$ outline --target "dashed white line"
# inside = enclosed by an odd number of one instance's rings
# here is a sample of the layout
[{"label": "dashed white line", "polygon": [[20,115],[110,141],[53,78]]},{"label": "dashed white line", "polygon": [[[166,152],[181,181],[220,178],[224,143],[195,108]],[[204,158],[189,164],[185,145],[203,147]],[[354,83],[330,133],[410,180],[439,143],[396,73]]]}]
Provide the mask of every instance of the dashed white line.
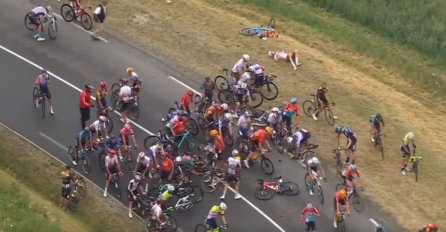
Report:
[{"label": "dashed white line", "polygon": [[48,140],[57,146],[63,149],[63,150],[67,150],[67,148],[50,137],[45,134],[41,132],[39,132],[40,135]]}]

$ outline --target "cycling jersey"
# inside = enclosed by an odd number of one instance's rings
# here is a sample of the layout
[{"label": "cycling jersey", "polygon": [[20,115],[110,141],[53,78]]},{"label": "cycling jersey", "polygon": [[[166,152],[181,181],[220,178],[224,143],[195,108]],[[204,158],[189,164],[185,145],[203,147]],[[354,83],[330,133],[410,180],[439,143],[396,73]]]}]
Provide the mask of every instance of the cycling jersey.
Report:
[{"label": "cycling jersey", "polygon": [[257,132],[252,135],[251,140],[257,142],[263,141],[266,137],[266,131],[262,129],[262,130],[257,131]]},{"label": "cycling jersey", "polygon": [[164,152],[163,148],[162,148],[158,150],[157,145],[152,145],[154,146],[149,147],[147,155],[149,159],[154,160],[154,156],[158,156],[162,154]]},{"label": "cycling jersey", "polygon": [[284,51],[277,51],[274,56],[274,59],[277,60],[285,60],[288,56],[288,54]]},{"label": "cycling jersey", "polygon": [[296,104],[288,103],[283,112],[283,116],[286,116],[291,118],[294,114],[299,115],[299,106]]},{"label": "cycling jersey", "polygon": [[224,212],[225,214],[224,210],[222,210],[219,206],[215,205],[214,205],[209,212],[207,219],[214,218],[216,217],[211,215],[211,214],[216,213],[220,214],[220,215],[224,216]]},{"label": "cycling jersey", "polygon": [[45,75],[40,75],[37,77],[36,84],[40,84],[38,85],[42,88],[43,87],[47,87],[50,80],[50,76],[47,74]]},{"label": "cycling jersey", "polygon": [[241,72],[244,68],[246,65],[245,61],[242,59],[241,59],[237,61],[233,67],[232,72],[237,73]]},{"label": "cycling jersey", "polygon": [[99,121],[101,120],[97,120],[95,121],[90,126],[90,131],[95,132],[99,132],[103,130],[106,130],[106,123],[104,122]]},{"label": "cycling jersey", "polygon": [[354,138],[356,138],[354,132],[351,131],[350,128],[344,126],[342,129],[343,134],[349,139]]},{"label": "cycling jersey", "polygon": [[247,88],[243,88],[239,85],[234,85],[235,90],[235,94],[240,95],[246,96],[250,96],[250,92]]},{"label": "cycling jersey", "polygon": [[172,195],[169,190],[167,190],[161,194],[161,199],[164,201],[168,200],[171,196],[172,198]]},{"label": "cycling jersey", "polygon": [[377,116],[376,118],[376,113],[375,115],[372,115],[370,119],[370,121],[371,125],[375,126],[379,126],[379,123],[381,122],[384,127],[385,125],[384,121],[381,117],[381,121],[379,121],[378,120]]},{"label": "cycling jersey", "polygon": [[308,131],[304,129],[300,129],[293,135],[293,139],[295,142],[295,144],[297,148],[300,148],[300,145],[308,141],[310,135]]},{"label": "cycling jersey", "polygon": [[105,142],[105,147],[109,149],[113,149],[118,150],[120,149],[120,143],[118,138],[108,138]]},{"label": "cycling jersey", "polygon": [[133,72],[132,71],[131,76],[134,81],[141,81],[141,80],[137,73]]},{"label": "cycling jersey", "polygon": [[301,214],[306,216],[306,218],[305,222],[315,222],[315,217],[312,215],[318,214],[319,214],[319,213],[316,207],[313,206],[311,210],[308,210],[308,209],[306,206],[303,210]]},{"label": "cycling jersey", "polygon": [[237,159],[232,157],[229,157],[228,162],[228,168],[227,173],[231,175],[235,175],[237,174],[237,170],[241,167],[241,163],[240,160]]},{"label": "cycling jersey", "polygon": [[82,141],[86,141],[92,139],[92,135],[91,131],[85,132],[87,131],[83,130],[79,132],[77,138],[78,138]]},{"label": "cycling jersey", "polygon": [[183,121],[175,120],[172,128],[174,135],[176,135],[176,136],[184,134],[187,128],[186,124],[184,120]]},{"label": "cycling jersey", "polygon": [[133,179],[129,182],[128,189],[133,192],[136,191],[137,188],[139,184],[139,182],[134,179]]},{"label": "cycling jersey", "polygon": [[359,173],[357,169],[354,172],[351,168],[347,168],[349,169],[343,170],[342,175],[344,177],[350,177],[354,174],[355,174],[359,177],[360,177]]},{"label": "cycling jersey", "polygon": [[314,168],[314,167],[318,167],[320,165],[320,161],[316,158],[314,158],[316,159],[312,158],[310,159],[309,159],[307,163],[308,163],[308,166]]},{"label": "cycling jersey", "polygon": [[183,107],[187,107],[188,108],[192,101],[192,97],[190,96],[186,93],[187,94],[184,94],[181,100],[181,104]]},{"label": "cycling jersey", "polygon": [[237,123],[237,125],[239,129],[239,131],[243,138],[247,139],[249,136],[248,131],[249,133],[249,126],[250,118],[248,116],[244,115],[241,115]]},{"label": "cycling jersey", "polygon": [[223,112],[223,110],[220,106],[216,105],[217,106],[212,106],[208,108],[205,114],[205,117],[209,117],[210,116],[215,112],[215,113],[219,113]]},{"label": "cycling jersey", "polygon": [[189,168],[193,168],[194,164],[192,158],[189,156],[183,155],[185,156],[179,156],[175,158],[175,162],[179,165],[183,165]]},{"label": "cycling jersey", "polygon": [[410,133],[406,134],[402,141],[402,145],[405,146],[407,146],[411,140],[412,142],[414,141],[409,138],[409,134]]},{"label": "cycling jersey", "polygon": [[143,159],[138,158],[137,160],[138,161],[136,162],[141,164],[141,166],[146,167],[148,166],[151,160],[149,157],[145,156],[144,155]]},{"label": "cycling jersey", "polygon": [[151,209],[152,213],[152,215],[156,217],[160,217],[162,213],[162,211],[161,206],[160,206],[158,204],[154,205]]},{"label": "cycling jersey", "polygon": [[254,65],[249,66],[249,69],[253,72],[255,76],[262,76],[264,75],[262,67],[258,64],[254,64]]},{"label": "cycling jersey", "polygon": [[335,193],[335,197],[334,197],[336,202],[339,202],[341,200],[345,200],[345,202],[348,202],[348,195],[346,194],[347,195],[343,198],[340,197],[340,191],[343,191],[341,190]]},{"label": "cycling jersey", "polygon": [[118,163],[118,159],[117,156],[111,157],[108,155],[107,157],[106,155],[105,162],[105,166],[107,167],[111,166],[113,167]]},{"label": "cycling jersey", "polygon": [[230,125],[231,121],[227,119],[223,114],[222,117],[219,118],[218,123],[219,128],[226,127],[228,127]]},{"label": "cycling jersey", "polygon": [[31,10],[31,12],[36,16],[41,16],[46,17],[47,15],[47,11],[45,7],[41,6],[38,6]]},{"label": "cycling jersey", "polygon": [[127,86],[122,86],[119,93],[119,96],[123,97],[121,98],[122,102],[127,102],[129,101],[132,94],[132,92],[131,87]]},{"label": "cycling jersey", "polygon": [[271,113],[268,115],[267,122],[267,123],[274,124],[279,123],[281,119],[280,117],[280,113],[279,115],[273,114],[275,113]]},{"label": "cycling jersey", "polygon": [[120,132],[121,136],[125,136],[132,135],[134,134],[133,129],[127,130],[126,128],[122,128]]},{"label": "cycling jersey", "polygon": [[96,101],[100,101],[104,108],[107,107],[105,96],[105,94],[103,94],[107,91],[99,89],[96,92]]}]

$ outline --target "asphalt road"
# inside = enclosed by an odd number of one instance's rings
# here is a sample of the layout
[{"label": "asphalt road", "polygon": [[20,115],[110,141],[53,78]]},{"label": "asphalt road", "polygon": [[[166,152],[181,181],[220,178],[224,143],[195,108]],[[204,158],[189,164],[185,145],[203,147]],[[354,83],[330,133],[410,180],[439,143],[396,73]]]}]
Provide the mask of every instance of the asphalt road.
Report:
[{"label": "asphalt road", "polygon": [[[0,86],[1,107],[4,111],[0,115],[0,121],[9,126],[63,161],[69,163],[66,147],[74,143],[75,135],[80,131],[78,103],[80,92],[74,88],[82,89],[85,83],[90,83],[97,87],[100,81],[106,81],[109,86],[125,75],[125,69],[130,66],[144,79],[140,97],[140,117],[138,123],[142,129],[133,125],[139,145],[143,148],[143,139],[148,135],[146,130],[155,131],[161,127],[160,118],[164,116],[175,100],[179,100],[187,89],[166,76],[173,76],[189,86],[197,87],[197,84],[157,59],[142,52],[134,47],[106,33],[103,37],[109,42],[94,42],[87,33],[61,20],[58,21],[59,33],[57,40],[39,43],[34,40],[31,33],[24,28],[23,18],[33,5],[27,1],[17,0],[0,1],[0,18],[4,23],[0,25],[1,31],[5,32],[0,39],[0,62],[1,72],[5,79],[4,84]],[[302,208],[310,201],[320,210],[322,216],[317,219],[318,231],[335,231],[332,221],[333,197],[338,179],[330,176],[329,181],[323,184],[326,205],[321,205],[316,196],[311,197],[305,190],[303,178],[305,172],[297,163],[275,153],[268,154],[275,165],[276,173],[272,176],[265,176],[258,166],[244,171],[240,192],[245,199],[235,201],[233,192],[228,192],[226,201],[228,205],[227,220],[231,230],[242,231],[298,231],[305,230],[298,220]],[[50,89],[54,100],[54,116],[47,115],[45,119],[41,119],[41,111],[32,105],[31,96],[34,81],[39,72],[35,65],[42,66],[65,81],[53,77]],[[296,197],[278,196],[267,202],[255,199],[254,192],[257,186],[255,179],[261,178],[267,180],[280,175],[284,180],[298,183],[302,192]],[[401,231],[388,216],[384,214],[370,202],[366,202],[366,211],[358,213],[352,209],[352,216],[346,220],[347,232],[362,231],[372,231],[374,227],[370,218],[382,224],[390,231]],[[196,224],[203,222],[202,217],[206,215],[212,206],[220,202],[221,190],[211,194],[205,193],[204,200],[187,213],[175,215],[183,231],[193,231]],[[96,156],[90,156],[93,163],[93,170],[87,177],[100,186],[104,186],[105,181],[104,174],[99,168]],[[113,133],[117,134],[120,124],[118,115],[112,115],[115,126]],[[125,176],[120,180],[123,186],[128,183],[130,172],[125,170]],[[120,201],[127,205],[124,195]],[[20,58],[5,49],[21,56]],[[91,117],[96,117],[93,110]],[[81,171],[81,167],[76,168]]]}]

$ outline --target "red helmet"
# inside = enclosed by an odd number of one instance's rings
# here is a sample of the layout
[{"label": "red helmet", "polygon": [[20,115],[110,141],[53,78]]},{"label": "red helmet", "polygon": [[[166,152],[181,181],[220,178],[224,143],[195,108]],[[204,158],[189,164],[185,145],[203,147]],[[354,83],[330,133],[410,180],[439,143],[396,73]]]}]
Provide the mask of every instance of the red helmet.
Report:
[{"label": "red helmet", "polygon": [[167,157],[168,153],[169,152],[163,152],[161,155],[161,157]]},{"label": "red helmet", "polygon": [[187,95],[192,97],[193,95],[193,91],[189,90],[188,92],[187,90]]},{"label": "red helmet", "polygon": [[111,149],[108,151],[112,154],[116,154],[116,150],[112,149]]},{"label": "red helmet", "polygon": [[102,81],[100,83],[100,87],[103,88],[107,87],[106,86],[106,82]]}]

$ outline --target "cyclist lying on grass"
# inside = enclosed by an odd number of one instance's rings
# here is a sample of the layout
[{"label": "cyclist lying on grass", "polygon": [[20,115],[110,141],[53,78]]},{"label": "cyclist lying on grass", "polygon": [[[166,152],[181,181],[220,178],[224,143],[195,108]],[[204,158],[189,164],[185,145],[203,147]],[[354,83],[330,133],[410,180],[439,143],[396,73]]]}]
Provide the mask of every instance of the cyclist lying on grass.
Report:
[{"label": "cyclist lying on grass", "polygon": [[297,66],[300,66],[301,64],[300,62],[299,64],[299,59],[298,57],[297,50],[295,50],[291,53],[288,53],[284,51],[274,51],[270,50],[269,52],[268,50],[268,56],[273,57],[275,61],[275,62],[279,62],[280,60],[284,60],[291,63],[295,71],[297,70]]}]

